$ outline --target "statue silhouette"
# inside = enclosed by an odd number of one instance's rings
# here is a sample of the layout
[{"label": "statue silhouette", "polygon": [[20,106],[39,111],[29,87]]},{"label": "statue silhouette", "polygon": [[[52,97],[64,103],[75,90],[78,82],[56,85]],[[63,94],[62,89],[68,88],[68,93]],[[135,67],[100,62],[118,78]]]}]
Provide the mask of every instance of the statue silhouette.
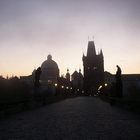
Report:
[{"label": "statue silhouette", "polygon": [[116,68],[117,66],[116,76],[115,74],[116,82],[116,91],[117,97],[121,98],[123,94],[122,89],[123,91],[123,88],[121,76],[121,69],[117,64]]},{"label": "statue silhouette", "polygon": [[35,88],[39,88],[40,86],[40,81],[39,83],[41,72],[41,68],[39,66],[35,72],[35,77],[34,86]]}]

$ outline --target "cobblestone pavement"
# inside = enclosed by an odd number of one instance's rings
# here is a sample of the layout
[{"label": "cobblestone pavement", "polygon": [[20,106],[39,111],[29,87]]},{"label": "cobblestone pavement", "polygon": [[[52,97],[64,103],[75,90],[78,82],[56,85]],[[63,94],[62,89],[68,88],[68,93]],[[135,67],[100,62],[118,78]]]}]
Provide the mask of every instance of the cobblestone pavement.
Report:
[{"label": "cobblestone pavement", "polygon": [[78,98],[69,99],[34,110],[23,112],[12,116],[4,120],[0,120],[0,140],[140,140],[140,116],[120,109],[100,100],[100,99],[92,97],[76,97]]}]

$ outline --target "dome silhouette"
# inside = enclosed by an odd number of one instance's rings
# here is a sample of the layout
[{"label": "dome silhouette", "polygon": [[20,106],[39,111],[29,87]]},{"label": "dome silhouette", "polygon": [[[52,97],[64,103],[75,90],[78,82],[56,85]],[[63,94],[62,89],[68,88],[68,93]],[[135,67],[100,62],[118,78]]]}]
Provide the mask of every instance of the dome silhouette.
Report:
[{"label": "dome silhouette", "polygon": [[44,61],[41,66],[42,73],[41,76],[41,80],[48,81],[48,80],[55,81],[56,81],[59,76],[59,69],[57,64],[53,59],[52,61],[52,56],[49,54],[47,58],[48,59]]},{"label": "dome silhouette", "polygon": [[48,55],[47,60],[46,60],[42,63],[41,67],[42,71],[44,69],[58,69],[58,67],[57,63],[53,60],[52,61],[52,56],[50,55]]}]

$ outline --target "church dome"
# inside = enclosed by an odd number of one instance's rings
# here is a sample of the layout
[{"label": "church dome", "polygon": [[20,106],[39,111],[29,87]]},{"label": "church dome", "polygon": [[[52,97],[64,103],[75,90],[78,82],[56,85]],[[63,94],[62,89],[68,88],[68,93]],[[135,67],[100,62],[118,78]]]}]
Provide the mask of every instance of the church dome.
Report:
[{"label": "church dome", "polygon": [[50,54],[47,56],[47,60],[44,61],[41,66],[42,73],[41,76],[41,80],[45,80],[46,81],[51,80],[52,81],[56,81],[59,76],[59,69],[57,64],[53,59],[52,61],[52,57]]},{"label": "church dome", "polygon": [[53,60],[52,61],[52,56],[50,55],[48,55],[47,60],[44,61],[41,66],[41,69],[58,69],[58,67],[57,63]]}]

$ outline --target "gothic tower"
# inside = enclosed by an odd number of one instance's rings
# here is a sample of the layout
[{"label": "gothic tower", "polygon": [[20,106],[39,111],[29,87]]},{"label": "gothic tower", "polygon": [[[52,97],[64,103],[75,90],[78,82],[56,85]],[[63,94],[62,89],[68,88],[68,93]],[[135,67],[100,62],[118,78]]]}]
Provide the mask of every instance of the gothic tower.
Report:
[{"label": "gothic tower", "polygon": [[102,50],[100,50],[99,54],[96,54],[95,46],[94,41],[89,41],[88,44],[87,55],[86,57],[83,53],[83,65],[84,71],[83,69],[84,75],[84,88],[85,94],[95,94],[97,91],[99,87],[99,86],[104,84],[104,59]]}]

